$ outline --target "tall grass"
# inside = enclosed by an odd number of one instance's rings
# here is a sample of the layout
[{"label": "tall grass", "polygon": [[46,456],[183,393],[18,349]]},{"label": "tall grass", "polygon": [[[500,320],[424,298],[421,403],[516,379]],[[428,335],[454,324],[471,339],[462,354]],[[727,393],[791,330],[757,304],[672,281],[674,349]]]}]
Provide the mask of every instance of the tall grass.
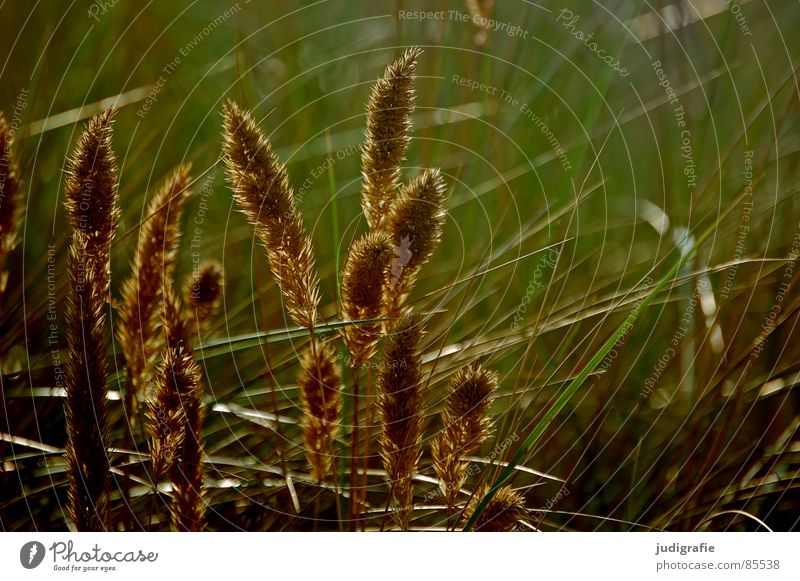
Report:
[{"label": "tall grass", "polygon": [[[520,35],[456,20],[423,23],[401,18],[395,5],[304,6],[297,14],[250,2],[188,52],[180,49],[229,5],[147,6],[134,21],[116,5],[90,30],[84,14],[3,4],[0,13],[10,30],[50,30],[6,40],[0,99],[7,121],[1,136],[0,258],[5,289],[0,317],[0,522],[4,530],[120,529],[177,530],[745,530],[797,528],[797,275],[797,158],[792,129],[797,123],[795,4],[742,4],[752,35],[745,35],[731,10],[705,14],[672,30],[659,29],[658,8],[624,3],[571,6],[579,29],[628,68],[623,78],[570,32],[552,6],[440,1],[431,7],[519,25]],[[89,182],[104,201],[92,215],[94,235],[76,234],[55,183],[78,130],[115,102],[114,148],[120,156],[119,178],[111,177],[110,148],[95,140],[102,172],[90,171],[62,193],[74,199]],[[130,397],[149,374],[154,382],[145,408],[147,432],[129,426]],[[196,177],[162,195],[189,162]],[[77,292],[80,271],[95,281]],[[83,271],[82,256],[97,255]]]}]

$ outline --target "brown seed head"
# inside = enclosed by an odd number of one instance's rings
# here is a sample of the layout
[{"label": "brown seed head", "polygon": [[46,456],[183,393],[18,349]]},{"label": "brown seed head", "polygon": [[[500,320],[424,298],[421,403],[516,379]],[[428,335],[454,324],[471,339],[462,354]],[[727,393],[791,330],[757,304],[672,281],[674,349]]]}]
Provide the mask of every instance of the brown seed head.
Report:
[{"label": "brown seed head", "polygon": [[108,503],[109,461],[107,453],[108,441],[106,406],[108,376],[106,310],[110,283],[110,247],[118,220],[115,158],[111,146],[111,111],[93,118],[82,135],[70,162],[65,188],[65,203],[73,228],[68,267],[70,279],[67,298],[67,356],[65,374],[65,404],[68,441],[66,451],[69,484],[68,509],[78,530],[98,531],[104,529]]},{"label": "brown seed head", "polygon": [[65,205],[71,223],[74,229],[79,231],[87,238],[87,256],[90,260],[95,255],[107,254],[119,219],[120,213],[118,206],[116,158],[111,145],[112,127],[115,110],[113,107],[91,119],[67,165],[65,191]]},{"label": "brown seed head", "polygon": [[163,355],[156,376],[155,392],[148,406],[148,427],[151,437],[150,449],[155,482],[172,469],[175,459],[179,455],[186,435],[187,411],[202,395],[200,384],[200,369],[193,356],[188,344],[188,339],[178,299],[168,281],[164,289],[162,323],[165,333]]},{"label": "brown seed head", "polygon": [[420,317],[414,313],[402,317],[393,328],[392,333],[387,336],[383,362],[378,379],[378,403],[382,430],[380,438],[381,454],[392,496],[397,506],[392,515],[401,530],[407,530],[413,502],[412,480],[416,470],[421,451],[423,388],[419,347],[422,331]]},{"label": "brown seed head", "polygon": [[6,287],[8,274],[5,268],[7,257],[16,246],[18,241],[18,234],[22,221],[23,216],[22,191],[20,187],[20,179],[18,169],[11,153],[12,139],[12,132],[1,112],[0,113],[0,294],[4,291]]},{"label": "brown seed head", "polygon": [[202,423],[203,417],[201,371],[191,350],[183,308],[179,296],[169,281],[164,288],[163,307],[163,323],[165,335],[163,360],[159,370],[156,394],[148,414],[153,470],[157,478],[168,471],[172,485],[174,501],[171,508],[173,531],[198,531],[203,529],[205,522],[205,504],[203,498],[202,459]]},{"label": "brown seed head", "polygon": [[315,483],[321,483],[330,472],[333,459],[332,444],[338,434],[341,403],[339,389],[340,375],[332,348],[315,337],[301,355],[300,362],[303,370],[299,380],[303,409],[303,420],[305,451],[311,470],[312,478]]},{"label": "brown seed head", "polygon": [[[342,274],[342,304],[345,320],[352,321],[379,318],[384,304],[384,294],[388,281],[390,265],[394,255],[391,240],[387,234],[382,232],[372,232],[352,243]],[[343,333],[351,355],[356,365],[370,359],[375,351],[375,347],[380,337],[380,323],[367,324],[345,327]]]},{"label": "brown seed head", "polygon": [[195,324],[189,324],[192,331],[204,329],[214,314],[218,310],[222,300],[222,293],[224,285],[224,278],[221,264],[215,261],[201,264],[197,272],[187,284],[185,290],[189,311],[189,320]]},{"label": "brown seed head", "polygon": [[255,230],[256,234],[265,246],[271,270],[283,293],[290,316],[300,326],[311,327],[317,319],[317,306],[319,301],[318,280],[315,272],[313,248],[304,228],[301,215],[294,206],[294,197],[285,168],[279,161],[271,145],[249,113],[240,108],[233,102],[227,101],[223,108],[224,130],[224,157],[228,178],[240,209]]},{"label": "brown seed head", "polygon": [[380,228],[396,194],[400,172],[400,167],[409,143],[410,116],[413,111],[415,100],[414,83],[416,63],[423,50],[416,47],[407,50],[403,56],[387,67],[384,75],[373,87],[367,106],[367,126],[365,142],[362,148],[362,174],[364,182],[362,189],[362,206],[369,225],[374,229]]},{"label": "brown seed head", "polygon": [[[474,526],[474,531],[489,532],[513,532],[519,530],[520,526],[519,521],[526,519],[528,515],[524,498],[512,490],[510,486],[502,486],[495,494],[477,520]],[[489,490],[489,486],[485,486],[482,490],[475,494],[465,509],[463,516],[464,524],[469,521],[481,500],[486,496]]]},{"label": "brown seed head", "polygon": [[450,391],[442,417],[444,427],[434,440],[432,447],[433,466],[437,475],[448,506],[454,507],[457,494],[465,482],[468,465],[462,458],[476,451],[489,436],[491,423],[488,413],[492,394],[496,391],[499,381],[496,373],[475,363],[456,372],[451,381]]},{"label": "brown seed head", "polygon": [[399,255],[392,264],[392,277],[387,294],[387,317],[395,318],[400,315],[402,306],[421,268],[430,258],[440,241],[445,221],[446,186],[438,168],[425,171],[403,187],[386,221],[386,227],[396,248],[400,249]]},{"label": "brown seed head", "polygon": [[110,465],[107,449],[108,429],[106,408],[107,386],[109,375],[106,301],[108,293],[103,267],[86,259],[88,242],[84,235],[74,231],[68,260],[69,282],[66,311],[67,351],[65,362],[65,409],[68,440],[66,450],[69,486],[68,497],[68,511],[78,531],[101,531],[105,529],[105,521],[108,508],[108,489]]},{"label": "brown seed head", "polygon": [[153,368],[155,357],[162,342],[162,336],[158,331],[162,290],[173,275],[175,266],[180,235],[180,222],[185,202],[190,194],[190,165],[180,167],[165,180],[153,197],[146,210],[136,248],[131,276],[122,284],[122,305],[120,309],[119,340],[126,359],[126,389],[130,390],[127,400],[128,407],[133,408],[136,399],[141,399],[145,394],[144,375]]}]

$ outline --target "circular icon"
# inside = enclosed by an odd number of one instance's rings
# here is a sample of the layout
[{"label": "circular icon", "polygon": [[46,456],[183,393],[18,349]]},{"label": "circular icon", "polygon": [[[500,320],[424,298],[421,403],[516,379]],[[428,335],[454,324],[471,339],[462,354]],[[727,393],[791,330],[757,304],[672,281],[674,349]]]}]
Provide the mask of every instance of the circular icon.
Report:
[{"label": "circular icon", "polygon": [[42,543],[35,541],[24,543],[20,551],[20,561],[23,567],[27,569],[33,569],[40,565],[44,558],[45,554],[45,548]]}]

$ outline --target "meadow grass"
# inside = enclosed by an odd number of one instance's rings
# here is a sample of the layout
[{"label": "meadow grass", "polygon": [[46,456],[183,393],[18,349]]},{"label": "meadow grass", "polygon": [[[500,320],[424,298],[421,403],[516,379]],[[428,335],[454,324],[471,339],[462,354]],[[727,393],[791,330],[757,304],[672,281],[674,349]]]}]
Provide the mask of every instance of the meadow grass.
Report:
[{"label": "meadow grass", "polygon": [[[9,241],[4,213],[1,251],[9,277],[0,301],[0,373],[4,405],[0,411],[0,524],[3,530],[63,530],[69,527],[138,530],[414,530],[796,530],[800,510],[798,293],[797,56],[800,7],[787,1],[742,4],[750,35],[728,9],[671,30],[653,28],[652,9],[632,3],[571,3],[572,25],[560,7],[495,3],[489,18],[520,27],[519,35],[474,25],[475,2],[256,5],[206,1],[188,7],[154,3],[136,14],[115,4],[95,20],[83,9],[3,4],[0,13],[9,30],[47,32],[5,36],[0,106],[15,132],[10,150],[25,209],[20,231]],[[90,322],[65,308],[75,236],[63,203],[71,166],[65,165],[91,118],[116,105],[112,147],[118,162],[119,227],[108,245],[110,282],[100,273]],[[167,301],[181,326],[167,342],[159,307],[139,311],[152,338],[134,328],[141,369],[150,368],[178,439],[133,427],[125,405],[131,348],[118,332],[137,298],[130,269],[161,253],[140,283],[156,284],[146,301]],[[76,497],[75,445],[63,414],[76,380],[75,327],[93,328],[99,392],[97,454],[108,459],[88,499]],[[182,205],[180,246],[141,249],[166,207],[153,201],[189,162],[193,175],[168,198]],[[452,427],[457,380],[477,365],[491,372],[491,407],[481,397],[458,415],[476,414],[468,445]],[[391,117],[371,124],[369,108],[395,60],[405,97]],[[603,62],[574,32],[583,30],[627,69],[627,77]],[[379,124],[394,124],[389,152],[360,145],[380,139]],[[403,354],[409,311],[425,330]],[[153,466],[154,441],[181,452],[180,468],[169,453]],[[424,22],[398,13],[444,10],[445,20]],[[189,286],[205,280],[208,299],[195,304]],[[410,238],[413,261],[402,263],[404,236]],[[399,202],[382,221],[372,209]],[[257,196],[278,188],[273,207]]]}]

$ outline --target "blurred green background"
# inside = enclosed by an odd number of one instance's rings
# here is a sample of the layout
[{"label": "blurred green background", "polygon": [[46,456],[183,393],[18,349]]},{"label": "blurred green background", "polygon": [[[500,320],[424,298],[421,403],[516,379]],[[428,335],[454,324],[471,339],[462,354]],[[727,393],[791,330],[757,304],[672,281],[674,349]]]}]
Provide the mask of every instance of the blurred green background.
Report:
[{"label": "blurred green background", "polygon": [[[443,243],[423,272],[411,299],[427,315],[428,433],[434,433],[450,373],[476,357],[501,371],[502,390],[492,409],[498,430],[481,454],[485,457],[508,436],[523,437],[632,310],[646,276],[658,281],[705,231],[710,233],[597,372],[592,374],[536,447],[525,454],[524,466],[557,479],[522,470],[514,480],[543,530],[760,529],[756,517],[774,529],[795,530],[800,516],[800,460],[796,267],[789,271],[800,218],[798,190],[798,77],[800,6],[795,2],[693,0],[689,2],[375,2],[131,2],[6,2],[1,7],[0,107],[10,122],[19,118],[15,152],[22,168],[27,208],[20,247],[13,256],[0,333],[3,380],[3,490],[0,517],[3,529],[64,529],[63,420],[60,401],[50,393],[54,345],[48,344],[48,246],[53,246],[56,313],[61,320],[68,231],[61,197],[64,162],[85,120],[113,103],[119,107],[113,143],[119,159],[122,220],[113,254],[114,288],[127,276],[140,221],[154,187],[177,164],[191,160],[197,180],[186,214],[178,277],[189,276],[194,260],[220,259],[227,275],[224,308],[201,350],[209,397],[206,431],[211,529],[336,529],[331,494],[313,511],[319,495],[306,485],[299,427],[296,353],[303,339],[245,340],[247,334],[291,327],[249,225],[235,211],[220,163],[220,103],[227,96],[252,110],[285,162],[316,251],[326,321],[337,321],[337,273],[352,238],[367,230],[360,209],[360,147],[370,86],[406,47],[419,44],[425,51],[418,65],[416,114],[404,178],[426,167],[441,167],[451,189]],[[117,454],[118,478],[137,478],[139,506],[150,506],[143,462],[136,454]],[[277,464],[282,446],[300,485],[300,511],[296,511]],[[777,321],[757,357],[751,353],[786,281]],[[281,430],[262,415],[274,412],[265,360],[274,367]],[[441,520],[420,501],[417,526],[437,527]],[[369,482],[378,513],[386,497],[379,474]],[[120,442],[127,425],[112,403],[113,437]],[[496,476],[497,468],[483,465],[471,488]],[[12,442],[12,436],[44,444],[42,449]],[[431,475],[426,451],[421,472]],[[508,460],[517,440],[499,458]],[[609,54],[619,70],[602,61]]]}]

